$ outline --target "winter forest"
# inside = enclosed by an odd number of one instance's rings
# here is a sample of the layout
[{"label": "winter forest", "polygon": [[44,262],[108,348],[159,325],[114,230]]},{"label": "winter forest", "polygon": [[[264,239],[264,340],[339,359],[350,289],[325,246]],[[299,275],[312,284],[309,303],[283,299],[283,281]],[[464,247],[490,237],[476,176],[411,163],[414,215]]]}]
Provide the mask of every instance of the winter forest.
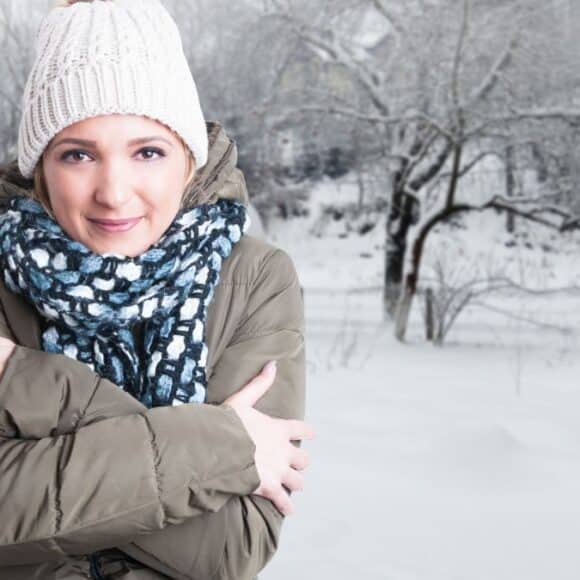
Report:
[{"label": "winter forest", "polygon": [[[580,380],[580,62],[577,43],[580,32],[580,1],[571,0],[163,0],[177,21],[207,119],[219,120],[238,144],[240,161],[267,240],[291,254],[301,279],[306,310],[308,378],[307,420],[317,429],[317,440],[306,443],[312,458],[304,491],[295,495],[296,514],[286,520],[279,551],[260,577],[264,579],[457,580],[575,580],[580,579]],[[0,0],[0,162],[15,159],[21,94],[33,58],[35,28],[54,0]]]}]

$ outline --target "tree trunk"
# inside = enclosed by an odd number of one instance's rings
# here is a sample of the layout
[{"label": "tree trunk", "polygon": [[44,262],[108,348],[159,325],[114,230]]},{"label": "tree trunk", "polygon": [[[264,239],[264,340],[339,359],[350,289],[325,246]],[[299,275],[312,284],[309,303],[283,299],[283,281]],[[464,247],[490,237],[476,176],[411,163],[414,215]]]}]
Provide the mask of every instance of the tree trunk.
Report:
[{"label": "tree trunk", "polygon": [[415,240],[411,249],[412,253],[412,262],[409,271],[405,276],[405,281],[396,310],[395,335],[400,342],[404,342],[407,329],[414,296],[416,292],[419,272],[425,240],[428,234],[430,227],[426,226],[419,234]]},{"label": "tree trunk", "polygon": [[411,258],[412,259],[409,271],[405,277],[405,283],[397,309],[396,313],[395,336],[400,342],[404,341],[410,315],[413,299],[416,292],[425,245],[430,232],[438,223],[443,222],[456,212],[457,208],[454,204],[460,172],[461,159],[463,150],[462,145],[455,145],[453,149],[453,162],[445,208],[424,224],[413,242]]},{"label": "tree trunk", "polygon": [[540,183],[544,183],[547,181],[549,174],[547,163],[544,155],[539,145],[534,142],[531,146],[531,150],[533,158],[535,163],[536,171],[537,178]]},{"label": "tree trunk", "polygon": [[425,294],[425,314],[426,336],[426,340],[430,342],[435,340],[435,323],[433,301],[433,292],[432,288],[427,288]]},{"label": "tree trunk", "polygon": [[414,274],[412,272],[405,277],[405,285],[400,296],[396,311],[395,330],[395,336],[400,342],[404,342],[414,296],[415,292]]},{"label": "tree trunk", "polygon": [[[506,197],[511,198],[515,197],[515,189],[514,156],[513,145],[508,145],[505,150],[506,182]],[[508,233],[514,233],[515,229],[515,215],[511,212],[507,212],[507,217],[506,228]]]},{"label": "tree trunk", "polygon": [[357,171],[358,198],[358,209],[359,213],[361,212],[364,204],[365,192],[365,184],[363,174],[363,169],[361,165],[359,165]]},{"label": "tree trunk", "polygon": [[389,206],[386,224],[385,267],[384,290],[383,296],[385,313],[389,318],[393,318],[397,309],[397,304],[401,293],[405,258],[407,247],[407,233],[413,222],[414,199],[405,193],[405,184],[402,178],[402,170],[396,172],[393,178],[393,192]]}]

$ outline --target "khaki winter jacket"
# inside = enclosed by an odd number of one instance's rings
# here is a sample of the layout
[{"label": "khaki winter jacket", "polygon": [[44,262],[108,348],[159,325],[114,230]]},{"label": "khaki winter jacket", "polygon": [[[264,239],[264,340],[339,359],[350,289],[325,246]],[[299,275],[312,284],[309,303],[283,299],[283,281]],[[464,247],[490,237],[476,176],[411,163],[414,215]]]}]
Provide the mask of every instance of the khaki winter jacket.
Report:
[{"label": "khaki winter jacket", "polygon": [[[246,235],[223,265],[219,284],[208,311],[206,338],[209,350],[207,403],[149,409],[78,361],[41,351],[39,319],[35,309],[0,283],[0,334],[18,343],[0,380],[0,580],[152,579],[243,580],[254,578],[272,556],[277,546],[283,517],[269,500],[250,494],[260,484],[254,461],[255,446],[234,410],[220,404],[253,377],[269,359],[278,360],[277,381],[255,407],[271,416],[302,419],[304,415],[304,378],[303,307],[295,269],[285,252]],[[236,148],[217,124],[210,124],[210,162],[200,173],[194,197],[247,199],[243,177],[236,168]],[[0,177],[0,200],[30,187],[13,166]]]}]

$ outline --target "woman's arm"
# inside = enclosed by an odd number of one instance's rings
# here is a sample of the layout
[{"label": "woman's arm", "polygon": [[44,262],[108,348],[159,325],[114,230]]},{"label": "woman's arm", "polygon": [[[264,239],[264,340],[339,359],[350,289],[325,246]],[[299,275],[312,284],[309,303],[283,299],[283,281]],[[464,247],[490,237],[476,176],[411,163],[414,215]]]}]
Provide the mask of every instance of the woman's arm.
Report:
[{"label": "woman's arm", "polygon": [[0,381],[0,565],[35,563],[115,546],[211,510],[218,510],[232,494],[247,494],[256,489],[260,482],[254,462],[255,446],[233,408],[208,405],[192,405],[147,409],[112,383],[97,376],[85,365],[61,356],[16,346]]},{"label": "woman's arm", "polygon": [[[277,373],[274,383],[256,405],[256,409],[272,416],[288,419],[303,419],[305,408],[304,312],[299,283],[293,264],[285,253],[277,251],[269,258],[249,295],[245,317],[215,366],[209,380],[208,395],[216,403],[220,403],[256,374],[267,360],[277,360]],[[138,538],[132,544],[120,547],[126,553],[147,565],[177,579],[202,580],[252,580],[276,552],[284,517],[271,502],[261,497],[248,494],[244,497],[232,496],[217,513],[208,513],[178,525],[173,525],[151,535]]]}]

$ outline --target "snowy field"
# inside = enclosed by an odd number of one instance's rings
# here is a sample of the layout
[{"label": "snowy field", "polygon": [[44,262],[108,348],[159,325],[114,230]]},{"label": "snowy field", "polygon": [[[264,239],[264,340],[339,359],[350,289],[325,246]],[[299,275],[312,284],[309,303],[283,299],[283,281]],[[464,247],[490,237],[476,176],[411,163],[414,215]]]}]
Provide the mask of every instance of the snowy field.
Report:
[{"label": "snowy field", "polygon": [[[307,317],[308,381],[308,420],[317,428],[317,440],[305,444],[312,456],[304,493],[293,494],[297,512],[286,521],[279,552],[260,577],[264,580],[351,580],[576,580],[580,579],[580,298],[579,294],[497,298],[486,307],[474,305],[459,318],[442,349],[424,342],[421,311],[415,307],[406,345],[394,341],[392,328],[382,322],[379,285],[381,277],[381,228],[365,237],[307,236],[312,221],[297,220],[288,224],[270,224],[270,237],[293,256],[304,286]],[[531,280],[552,280],[557,286],[578,281],[580,266],[574,246],[556,253],[533,244],[495,256],[494,263],[515,261]],[[451,242],[473,262],[484,245],[465,233],[474,246]],[[448,233],[435,246],[443,248],[453,237]],[[485,245],[488,256],[503,245]]]}]

